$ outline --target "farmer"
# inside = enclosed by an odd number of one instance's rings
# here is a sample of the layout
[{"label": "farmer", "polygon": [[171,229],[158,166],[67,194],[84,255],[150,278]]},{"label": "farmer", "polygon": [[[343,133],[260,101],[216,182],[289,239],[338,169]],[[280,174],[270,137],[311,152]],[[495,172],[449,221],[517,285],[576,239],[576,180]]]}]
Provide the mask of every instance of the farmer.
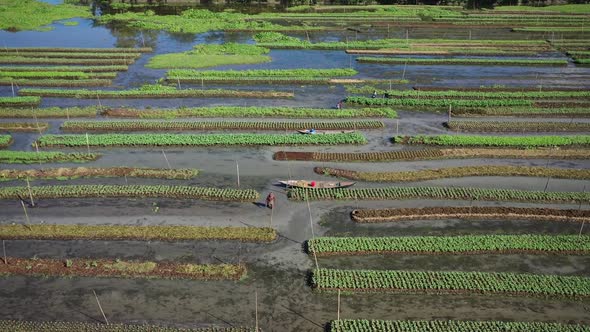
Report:
[{"label": "farmer", "polygon": [[372,93],[372,98],[376,98],[377,96],[377,90],[374,90],[373,95]]},{"label": "farmer", "polygon": [[339,101],[337,105],[337,109],[340,109],[338,110],[342,109],[343,105],[343,101],[341,101],[343,100]]},{"label": "farmer", "polygon": [[273,210],[275,201],[275,197],[274,193],[270,192],[266,198],[266,207],[267,207]]}]

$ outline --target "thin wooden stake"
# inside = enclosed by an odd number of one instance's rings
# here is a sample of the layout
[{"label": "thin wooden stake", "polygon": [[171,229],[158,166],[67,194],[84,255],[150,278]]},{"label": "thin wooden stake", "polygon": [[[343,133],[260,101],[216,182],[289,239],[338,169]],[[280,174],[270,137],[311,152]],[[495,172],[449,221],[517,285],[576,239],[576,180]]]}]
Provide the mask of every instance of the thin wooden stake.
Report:
[{"label": "thin wooden stake", "polygon": [[100,310],[105,321],[106,325],[110,325],[109,324],[108,320],[103,310],[98,297],[95,291],[93,289],[93,293],[95,297]]},{"label": "thin wooden stake", "polygon": [[338,298],[337,303],[338,301],[337,308],[337,320],[340,320],[340,299],[341,291],[342,290],[338,289]]},{"label": "thin wooden stake", "polygon": [[164,151],[165,150],[161,150],[167,164],[169,170],[170,168],[171,170],[171,166],[167,157]]},{"label": "thin wooden stake", "polygon": [[33,198],[32,191],[30,185],[29,178],[27,177],[26,179],[27,187],[31,203],[31,206],[34,207],[35,205]]},{"label": "thin wooden stake", "polygon": [[143,33],[143,30],[141,33],[142,44],[144,48],[145,46],[145,41]]},{"label": "thin wooden stake", "polygon": [[[314,233],[313,226],[312,215],[310,205],[308,196],[306,195],[307,204],[310,218],[310,224],[312,235],[312,239],[315,239],[315,235]],[[312,250],[314,257],[316,268],[317,269],[319,269],[319,266],[316,253],[315,250]]]},{"label": "thin wooden stake", "polygon": [[[582,233],[582,232],[585,222],[585,221],[584,219],[580,229],[579,234],[580,237]],[[582,203],[581,199],[580,201],[578,211],[582,210],[581,209]],[[584,194],[585,192],[585,187],[584,185],[583,192]]]},{"label": "thin wooden stake", "polygon": [[452,114],[452,105],[449,105],[448,116],[447,124],[448,123],[450,125]]},{"label": "thin wooden stake", "polygon": [[90,154],[89,141],[89,136],[87,132],[86,135],[87,149],[87,153]]},{"label": "thin wooden stake", "polygon": [[403,80],[404,80],[406,71],[407,61],[406,59],[406,63],[405,61],[403,70],[402,79]]},{"label": "thin wooden stake", "polygon": [[102,107],[100,99],[98,92],[96,94],[99,105],[99,107]]},{"label": "thin wooden stake", "polygon": [[271,207],[271,211],[270,222],[269,227],[272,227],[273,219],[274,206],[274,204],[272,209]]},{"label": "thin wooden stake", "polygon": [[240,180],[239,165],[237,160],[236,161],[237,180],[237,186],[239,189],[240,185]]},{"label": "thin wooden stake", "polygon": [[399,135],[399,119],[396,119],[396,136]]},{"label": "thin wooden stake", "polygon": [[6,253],[5,244],[5,240],[2,240],[3,253],[4,257],[4,264],[8,264]]},{"label": "thin wooden stake", "polygon": [[257,332],[259,331],[258,316],[258,299],[257,290],[255,290],[255,331]]},{"label": "thin wooden stake", "polygon": [[12,94],[13,98],[15,95],[15,93],[14,84],[15,83],[11,82]]},{"label": "thin wooden stake", "polygon": [[126,184],[128,184],[128,180],[126,174],[124,175],[125,183]]},{"label": "thin wooden stake", "polygon": [[21,199],[21,205],[23,208],[26,219],[26,226],[30,231],[30,221],[27,211],[26,207],[23,201]]},{"label": "thin wooden stake", "polygon": [[69,111],[68,108],[64,109],[66,110],[67,121],[68,120],[70,119],[69,115]]},{"label": "thin wooden stake", "polygon": [[544,188],[544,191],[545,193],[548,187],[549,182],[551,178],[551,177],[550,175],[547,179],[547,180],[546,184]]},{"label": "thin wooden stake", "polygon": [[181,85],[178,75],[177,77],[177,81],[178,89],[181,89]]}]

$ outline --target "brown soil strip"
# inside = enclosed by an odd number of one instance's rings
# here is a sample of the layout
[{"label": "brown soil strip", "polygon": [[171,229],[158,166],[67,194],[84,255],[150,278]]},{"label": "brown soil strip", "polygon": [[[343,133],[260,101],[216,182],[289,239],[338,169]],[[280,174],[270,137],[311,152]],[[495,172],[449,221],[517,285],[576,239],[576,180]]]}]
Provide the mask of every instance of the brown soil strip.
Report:
[{"label": "brown soil strip", "polygon": [[583,180],[590,179],[590,170],[584,169],[571,169],[540,167],[514,166],[465,166],[461,167],[452,167],[426,170],[394,172],[359,172],[350,170],[325,167],[314,167],[314,173],[322,175],[327,175],[360,181],[383,182],[410,182],[446,178],[454,178],[474,176],[518,176],[562,178],[567,179],[579,179]]},{"label": "brown soil strip", "polygon": [[187,264],[172,262],[143,262],[102,259],[70,259],[66,260],[48,259],[27,259],[7,257],[8,264],[0,264],[0,275],[16,275],[48,277],[52,276],[61,277],[100,277],[178,279],[209,280],[238,280],[246,274],[246,267],[242,265],[205,265]]},{"label": "brown soil strip", "polygon": [[169,169],[141,168],[121,167],[99,168],[76,167],[74,168],[59,168],[22,170],[18,169],[6,169],[0,170],[0,181],[4,180],[25,179],[67,179],[83,177],[126,177],[152,178],[175,179],[191,179],[197,175],[198,171],[194,169]]},{"label": "brown soil strip", "polygon": [[311,161],[371,162],[400,161],[427,160],[452,159],[487,158],[546,159],[544,158],[559,159],[590,159],[590,150],[586,149],[463,149],[459,148],[457,149],[431,149],[409,150],[382,152],[350,153],[297,152],[281,151],[274,153],[273,160]]},{"label": "brown soil strip", "polygon": [[590,210],[573,210],[542,208],[495,207],[425,207],[423,208],[406,208],[384,209],[365,209],[353,210],[351,213],[351,219],[356,222],[363,223],[373,223],[390,222],[410,220],[429,220],[452,219],[483,220],[521,220],[544,221],[569,222],[590,222]]},{"label": "brown soil strip", "polygon": [[48,130],[49,124],[45,122],[34,123],[30,122],[24,122],[16,123],[6,122],[4,123],[0,123],[0,131],[19,132],[38,132]]}]

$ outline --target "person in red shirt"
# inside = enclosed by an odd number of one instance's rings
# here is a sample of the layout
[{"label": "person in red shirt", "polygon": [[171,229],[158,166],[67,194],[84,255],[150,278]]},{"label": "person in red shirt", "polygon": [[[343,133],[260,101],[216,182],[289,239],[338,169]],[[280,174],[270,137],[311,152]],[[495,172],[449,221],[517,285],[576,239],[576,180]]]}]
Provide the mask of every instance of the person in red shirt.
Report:
[{"label": "person in red shirt", "polygon": [[266,198],[266,207],[267,207],[273,210],[275,201],[275,197],[274,193],[271,192]]}]

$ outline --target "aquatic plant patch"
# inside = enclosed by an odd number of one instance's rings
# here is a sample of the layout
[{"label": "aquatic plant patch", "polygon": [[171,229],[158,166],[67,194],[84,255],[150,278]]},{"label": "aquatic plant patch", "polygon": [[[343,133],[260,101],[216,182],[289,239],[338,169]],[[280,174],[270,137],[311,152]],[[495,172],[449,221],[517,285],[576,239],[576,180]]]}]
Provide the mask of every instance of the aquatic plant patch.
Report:
[{"label": "aquatic plant patch", "polygon": [[21,132],[39,132],[44,131],[49,128],[49,124],[45,122],[0,122],[0,131]]},{"label": "aquatic plant patch", "polygon": [[382,172],[364,172],[333,168],[329,167],[315,167],[314,172],[321,175],[327,175],[361,181],[380,182],[407,182],[422,181],[445,178],[473,177],[480,176],[514,176],[564,178],[565,179],[590,179],[590,170],[584,169],[575,169],[553,168],[538,166],[501,166],[488,165],[484,166],[465,166],[430,169],[426,169],[414,171]]},{"label": "aquatic plant patch", "polygon": [[198,169],[167,169],[145,168],[119,167],[97,168],[79,167],[74,168],[28,169],[29,170],[15,169],[0,169],[0,181],[23,179],[51,179],[64,180],[77,178],[98,177],[128,177],[147,178],[170,179],[190,179],[196,177],[198,173]]},{"label": "aquatic plant patch", "polygon": [[298,188],[290,189],[287,194],[289,199],[298,201],[311,200],[389,200],[412,199],[432,199],[489,201],[545,202],[564,203],[575,203],[588,202],[590,199],[590,193],[582,192],[557,192],[535,191],[504,189],[491,189],[460,187],[381,187],[379,188],[341,189],[306,189]]},{"label": "aquatic plant patch", "polygon": [[494,206],[488,207],[471,206],[469,207],[446,207],[403,208],[381,209],[359,209],[351,211],[351,219],[356,222],[363,223],[375,223],[414,220],[462,219],[463,220],[505,220],[507,221],[516,220],[549,221],[568,222],[586,222],[590,221],[590,210],[575,210],[544,208],[527,208]]},{"label": "aquatic plant patch", "polygon": [[312,152],[278,151],[273,154],[273,160],[280,160],[320,161],[341,162],[356,162],[360,161],[371,162],[407,161],[418,160],[459,159],[472,158],[495,158],[538,159],[590,159],[590,150],[584,149],[564,149],[560,148],[548,149],[510,149],[506,148],[496,149],[487,148],[483,149],[469,148],[463,149],[458,148],[454,149],[428,149],[373,152],[345,153],[347,152]]},{"label": "aquatic plant patch", "polygon": [[245,242],[270,242],[275,241],[278,235],[275,229],[268,227],[222,227],[200,226],[154,225],[147,226],[125,225],[71,225],[49,224],[38,224],[22,225],[14,224],[12,225],[0,225],[0,234],[3,239],[12,239],[29,240],[33,239],[44,240],[109,240],[166,241],[176,242],[181,241],[220,240],[231,240]]},{"label": "aquatic plant patch", "polygon": [[319,256],[366,255],[393,254],[509,254],[517,253],[538,254],[584,255],[590,252],[590,236],[566,235],[464,235],[460,236],[407,236],[385,237],[317,237],[313,239],[307,240],[307,253]]},{"label": "aquatic plant patch", "polygon": [[9,146],[13,141],[12,137],[9,135],[0,135],[0,148],[4,148]]},{"label": "aquatic plant patch", "polygon": [[445,124],[450,130],[464,132],[590,132],[590,123],[582,122],[526,122],[520,121],[516,122],[504,121],[453,121],[449,122],[445,122]]},{"label": "aquatic plant patch", "polygon": [[91,13],[86,7],[67,4],[61,4],[55,5],[34,0],[22,0],[18,1],[8,0],[0,0],[0,7],[4,8],[0,14],[0,29],[9,31],[30,30],[37,30],[44,31],[51,30],[51,27],[43,27],[55,21],[76,17],[87,18],[91,17]]},{"label": "aquatic plant patch", "polygon": [[97,153],[73,153],[51,152],[39,151],[41,152],[21,151],[0,151],[0,163],[11,164],[22,164],[45,163],[80,163],[93,161],[98,159],[101,155]]},{"label": "aquatic plant patch", "polygon": [[117,332],[121,331],[138,332],[253,332],[254,328],[230,327],[218,327],[196,328],[179,328],[145,324],[139,325],[113,323],[110,321],[108,325],[101,323],[73,322],[45,321],[28,321],[6,320],[0,320],[0,329],[7,331],[32,332],[43,331],[83,331],[106,332]]},{"label": "aquatic plant patch", "polygon": [[[46,199],[59,198],[131,198],[150,197],[159,198],[196,199],[218,201],[228,201],[249,202],[257,200],[259,195],[255,190],[249,189],[225,189],[188,186],[146,185],[71,185],[67,186],[35,186],[31,187],[31,193],[36,199],[48,198]],[[20,187],[6,187],[0,188],[0,199],[18,199],[18,197],[28,197],[29,193],[27,187]]]},{"label": "aquatic plant patch", "polygon": [[590,144],[590,135],[554,136],[504,136],[450,135],[419,135],[415,136],[397,136],[392,138],[393,143],[412,144],[420,144],[444,146],[478,146],[501,147],[519,147],[523,148],[569,146],[585,146]]},{"label": "aquatic plant patch", "polygon": [[98,106],[89,106],[87,107],[75,107],[61,108],[57,107],[43,108],[0,108],[0,118],[57,118],[64,117],[62,118],[77,117],[94,117],[103,109]]},{"label": "aquatic plant patch", "polygon": [[243,265],[221,264],[199,264],[168,262],[131,261],[104,259],[94,259],[72,258],[63,260],[42,258],[29,259],[10,257],[8,260],[11,264],[1,264],[0,269],[0,275],[7,276],[17,275],[43,277],[84,277],[107,278],[130,278],[153,279],[179,279],[202,280],[238,280],[245,276],[247,268]]},{"label": "aquatic plant patch", "polygon": [[555,60],[515,59],[506,60],[502,59],[468,59],[460,58],[438,59],[410,58],[377,57],[359,57],[355,59],[360,63],[398,64],[417,65],[490,65],[513,66],[567,66],[567,60]]},{"label": "aquatic plant patch", "polygon": [[364,136],[356,131],[352,133],[325,134],[319,135],[284,134],[104,134],[82,135],[45,135],[39,138],[38,143],[40,147],[60,146],[70,147],[99,146],[103,147],[114,146],[216,146],[239,145],[322,145],[349,144],[367,144]]},{"label": "aquatic plant patch", "polygon": [[185,108],[171,109],[154,109],[150,110],[144,109],[118,108],[107,109],[103,114],[110,117],[137,118],[153,119],[162,118],[170,119],[184,117],[226,117],[249,118],[264,118],[268,117],[289,118],[371,118],[375,117],[392,118],[397,118],[397,112],[390,108],[349,108],[337,110],[333,109],[300,108],[284,107],[263,107],[253,106],[247,107],[225,106],[215,106],[213,107]]},{"label": "aquatic plant patch", "polygon": [[104,65],[102,66],[53,66],[49,67],[45,66],[0,66],[0,72],[46,72],[49,70],[52,72],[68,72],[103,73],[108,72],[127,71],[128,67],[127,65]]},{"label": "aquatic plant patch", "polygon": [[537,322],[516,322],[494,321],[469,321],[447,320],[375,320],[357,319],[355,320],[334,320],[329,323],[329,332],[344,332],[348,331],[369,332],[396,332],[400,331],[411,332],[427,331],[434,332],[484,331],[502,331],[525,332],[533,331],[542,332],[586,332],[590,331],[590,326],[586,325]]},{"label": "aquatic plant patch", "polygon": [[0,107],[17,107],[36,106],[40,104],[41,99],[37,96],[31,96],[27,97],[0,97]]},{"label": "aquatic plant patch", "polygon": [[320,291],[334,291],[339,289],[354,292],[382,292],[440,294],[466,294],[526,296],[547,297],[559,297],[577,299],[584,299],[590,296],[590,278],[585,277],[505,273],[421,271],[379,270],[356,270],[314,269],[311,280],[312,287]]},{"label": "aquatic plant patch", "polygon": [[208,122],[198,121],[168,121],[164,122],[158,121],[65,121],[60,128],[64,131],[76,132],[97,131],[169,131],[192,130],[286,130],[307,129],[311,128],[325,130],[336,130],[379,129],[385,127],[382,121],[366,120],[365,121],[313,122],[282,122],[260,121],[253,122],[243,121],[215,121]]}]

